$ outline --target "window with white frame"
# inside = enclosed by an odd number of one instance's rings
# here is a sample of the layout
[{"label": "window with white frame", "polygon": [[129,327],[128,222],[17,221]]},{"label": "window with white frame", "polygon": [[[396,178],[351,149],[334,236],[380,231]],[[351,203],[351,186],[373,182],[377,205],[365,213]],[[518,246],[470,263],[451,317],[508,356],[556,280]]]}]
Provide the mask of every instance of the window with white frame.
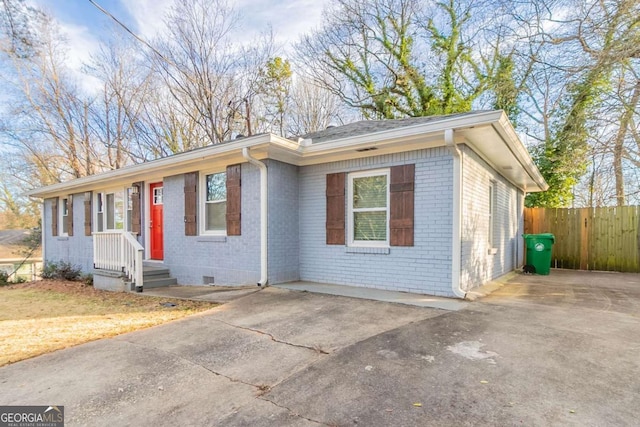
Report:
[{"label": "window with white frame", "polygon": [[201,234],[222,235],[226,235],[226,172],[219,173],[205,174],[200,174],[200,184],[201,194],[203,203],[200,203],[200,223]]},{"label": "window with white frame", "polygon": [[134,191],[133,187],[126,188],[126,216],[125,214],[126,220],[126,225],[125,229],[128,231],[132,231],[133,206],[133,191]]},{"label": "window with white frame", "polygon": [[69,204],[69,198],[61,198],[60,223],[60,230],[62,231],[62,235],[64,236],[68,235],[68,226]]},{"label": "window with white frame", "polygon": [[131,216],[129,197],[130,189],[119,189],[117,190],[109,190],[96,193],[95,198],[96,214],[95,218],[96,222],[96,228],[98,232],[120,230],[131,231],[130,223],[131,221],[129,217]]},{"label": "window with white frame", "polygon": [[354,246],[385,247],[389,245],[389,169],[349,173],[348,178],[348,223],[349,245]]},{"label": "window with white frame", "polygon": [[153,190],[153,205],[163,205],[163,188],[165,187],[155,187]]},{"label": "window with white frame", "polygon": [[96,199],[95,203],[96,207],[96,223],[98,232],[104,232],[104,214],[103,193],[96,193]]}]

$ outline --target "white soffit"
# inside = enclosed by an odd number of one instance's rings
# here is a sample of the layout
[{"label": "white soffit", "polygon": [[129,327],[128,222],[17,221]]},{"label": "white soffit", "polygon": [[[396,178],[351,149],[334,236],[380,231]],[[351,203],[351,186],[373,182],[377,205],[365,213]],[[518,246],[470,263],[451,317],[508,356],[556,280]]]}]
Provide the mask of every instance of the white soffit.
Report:
[{"label": "white soffit", "polygon": [[515,185],[527,192],[534,192],[547,190],[543,182],[542,177],[538,176],[537,169],[532,170],[522,163],[517,154],[501,137],[492,125],[486,125],[463,130],[455,133],[462,135],[465,141],[481,158],[502,175]]}]

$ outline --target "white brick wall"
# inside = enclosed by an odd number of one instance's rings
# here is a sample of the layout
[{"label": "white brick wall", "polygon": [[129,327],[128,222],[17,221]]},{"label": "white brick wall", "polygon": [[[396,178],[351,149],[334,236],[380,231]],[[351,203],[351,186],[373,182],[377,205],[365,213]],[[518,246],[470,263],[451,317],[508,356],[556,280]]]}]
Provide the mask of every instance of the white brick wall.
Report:
[{"label": "white brick wall", "polygon": [[[51,235],[51,226],[52,216],[50,199],[45,200],[44,207],[43,230],[45,242],[45,251],[43,255],[45,262],[57,262],[62,261],[70,263],[81,268],[83,272],[89,273],[93,268],[93,237],[84,235],[84,193],[73,194],[73,209],[74,235],[67,237],[59,236],[55,237]],[[59,201],[58,206],[61,210],[61,201]],[[57,227],[60,234],[61,228]]]},{"label": "white brick wall", "polygon": [[177,279],[179,284],[191,285],[203,283],[203,276],[214,277],[214,283],[223,285],[256,284],[260,277],[259,214],[259,170],[248,163],[242,163],[241,214],[241,236],[214,237],[204,236],[184,236],[184,175],[165,177],[163,194],[164,202],[164,265],[170,269],[171,275]]},{"label": "white brick wall", "polygon": [[[500,175],[467,146],[463,146],[463,200],[462,205],[463,219],[462,234],[461,285],[464,290],[468,290],[500,276],[514,269],[519,263],[516,257],[521,258],[522,209],[523,193]],[[494,181],[495,219],[493,241],[496,254],[489,254],[489,189]]]},{"label": "white brick wall", "polygon": [[[178,175],[164,178],[164,263],[181,284],[202,284],[204,276],[214,277],[216,284],[256,284],[260,277],[259,214],[259,171],[246,162],[242,167],[242,235],[224,237],[184,236],[184,176]],[[297,167],[274,161],[268,165],[270,198],[269,209],[269,274],[269,282],[276,283],[299,279],[298,240],[298,190]],[[82,267],[83,271],[90,272],[93,267],[93,238],[84,236],[84,192],[74,196],[74,237],[51,237],[51,204],[48,199],[45,203],[45,259],[49,261],[66,261]],[[148,201],[143,193],[142,198],[143,205]],[[142,231],[146,231],[144,216]],[[144,244],[144,235],[138,239]]]},{"label": "white brick wall", "polygon": [[[305,280],[448,296],[452,296],[451,285],[451,258],[452,158],[446,148],[435,148],[391,155],[387,155],[319,165],[301,167],[299,175],[300,233],[300,279]],[[390,247],[388,254],[372,253],[349,253],[344,245],[325,245],[326,200],[325,195],[327,173],[358,171],[408,163],[416,163],[415,200],[415,247]]]},{"label": "white brick wall", "polygon": [[[451,296],[452,156],[445,147],[310,166],[300,168],[272,160],[268,162],[269,188],[269,283],[303,280]],[[408,163],[416,163],[415,200],[415,247],[392,247],[387,250],[353,250],[344,245],[325,245],[326,201],[325,197],[326,173],[349,172],[393,166]],[[180,284],[203,284],[203,276],[213,276],[216,284],[255,284],[260,278],[259,215],[259,171],[253,166],[245,162],[242,166],[242,235],[221,238],[184,236],[184,177],[179,175],[164,178],[164,212],[165,264]],[[510,271],[521,264],[523,219],[522,215],[523,193],[510,184],[469,148],[465,146],[463,150],[463,174],[462,287],[467,290]],[[45,201],[44,213],[45,259],[49,261],[64,260],[80,266],[88,273],[92,268],[92,238],[84,236],[84,193],[74,195],[74,237],[51,237],[51,201]],[[493,180],[496,184],[496,217],[494,239],[497,252],[489,255],[488,232],[489,187]]]},{"label": "white brick wall", "polygon": [[268,233],[268,277],[269,283],[280,283],[299,280],[300,276],[299,271],[299,198],[298,167],[273,160],[267,162],[268,170],[268,186],[269,190],[268,207],[269,228]]}]

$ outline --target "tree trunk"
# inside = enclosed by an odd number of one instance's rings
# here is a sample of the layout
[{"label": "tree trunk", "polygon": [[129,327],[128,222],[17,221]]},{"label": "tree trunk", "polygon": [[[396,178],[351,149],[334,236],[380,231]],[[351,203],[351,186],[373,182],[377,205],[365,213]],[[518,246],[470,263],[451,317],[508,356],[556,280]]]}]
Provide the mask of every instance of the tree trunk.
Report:
[{"label": "tree trunk", "polygon": [[614,167],[616,194],[616,202],[617,206],[624,206],[626,202],[625,197],[624,183],[623,166],[622,162],[624,155],[624,142],[628,127],[634,113],[635,107],[640,99],[640,80],[637,80],[633,92],[631,99],[628,105],[626,105],[620,121],[620,125],[614,141]]}]

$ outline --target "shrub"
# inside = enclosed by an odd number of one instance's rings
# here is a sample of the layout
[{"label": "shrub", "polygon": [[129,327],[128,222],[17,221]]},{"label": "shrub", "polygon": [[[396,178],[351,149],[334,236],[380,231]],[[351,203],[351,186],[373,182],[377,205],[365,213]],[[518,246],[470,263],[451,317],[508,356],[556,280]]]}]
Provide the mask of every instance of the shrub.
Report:
[{"label": "shrub", "polygon": [[8,279],[8,274],[4,271],[0,271],[0,286],[5,286],[10,284],[9,280]]},{"label": "shrub", "polygon": [[86,274],[82,275],[81,279],[87,287],[88,286],[93,286],[93,275],[91,274]]},{"label": "shrub", "polygon": [[43,268],[40,276],[44,279],[57,279],[68,280],[72,281],[81,280],[82,273],[81,272],[81,268],[70,263],[62,261],[56,262],[47,262]]},{"label": "shrub", "polygon": [[40,274],[41,278],[46,279],[51,279],[55,278],[55,276],[57,269],[57,263],[53,262],[46,262],[42,269]]},{"label": "shrub", "polygon": [[24,283],[28,281],[24,277],[15,275],[14,280],[10,280],[9,275],[9,274],[4,271],[0,271],[0,286],[7,286],[13,284],[15,284]]}]

